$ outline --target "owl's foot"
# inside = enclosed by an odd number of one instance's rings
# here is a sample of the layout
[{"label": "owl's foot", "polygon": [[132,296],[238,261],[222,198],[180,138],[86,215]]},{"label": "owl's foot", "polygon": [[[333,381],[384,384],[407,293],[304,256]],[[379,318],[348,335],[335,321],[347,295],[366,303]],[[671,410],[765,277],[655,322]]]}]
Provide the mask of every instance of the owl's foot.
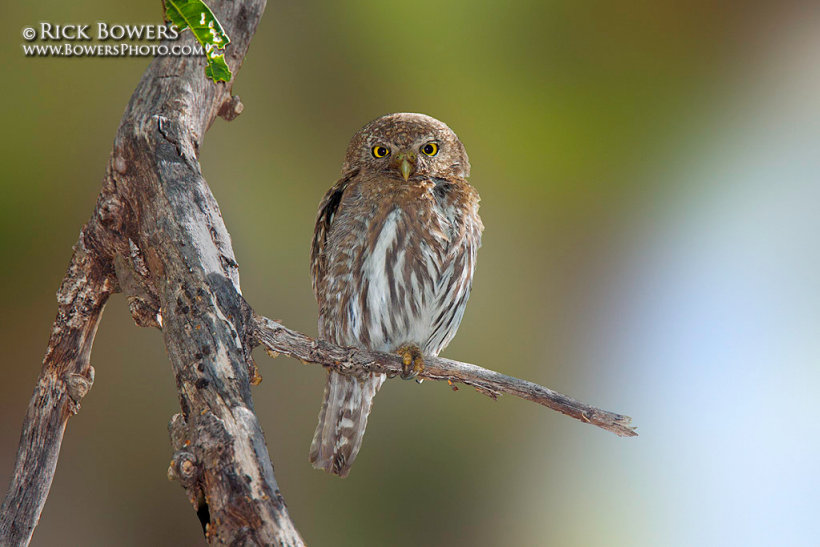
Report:
[{"label": "owl's foot", "polygon": [[403,345],[395,352],[402,357],[402,369],[401,378],[407,380],[416,378],[420,372],[424,370],[424,360],[420,348],[415,345]]}]

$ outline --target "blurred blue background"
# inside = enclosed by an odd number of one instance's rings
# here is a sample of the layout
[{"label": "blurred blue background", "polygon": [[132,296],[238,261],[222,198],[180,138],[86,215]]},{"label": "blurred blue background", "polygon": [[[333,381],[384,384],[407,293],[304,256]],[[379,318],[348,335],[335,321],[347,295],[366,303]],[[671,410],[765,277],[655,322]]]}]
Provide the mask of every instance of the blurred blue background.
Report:
[{"label": "blurred blue background", "polygon": [[[316,204],[337,177],[348,138],[366,121],[390,111],[420,111],[442,119],[458,132],[470,155],[486,228],[472,296],[461,330],[444,355],[522,377],[634,418],[641,437],[626,440],[512,397],[493,402],[465,388],[454,393],[437,383],[387,382],[376,401],[363,449],[349,479],[339,480],[311,469],[306,456],[321,398],[325,372],[284,358],[256,357],[265,380],[253,393],[283,493],[298,527],[311,545],[563,545],[570,546],[817,545],[820,438],[820,295],[817,272],[820,265],[820,12],[807,3],[607,2],[422,2],[270,3],[234,87],[247,108],[235,122],[216,121],[201,149],[201,162],[233,237],[245,296],[258,311],[314,335],[316,315],[307,266]],[[0,389],[0,484],[11,474],[22,418],[38,373],[55,307],[54,297],[80,227],[91,212],[120,116],[149,59],[37,59],[23,57],[21,29],[39,23],[160,23],[158,2],[116,4],[102,1],[15,3],[3,0],[2,197],[0,201],[0,345],[4,348]],[[94,347],[95,385],[67,430],[54,484],[32,545],[197,545],[201,531],[181,488],[164,477],[171,451],[165,426],[179,406],[159,331],[135,328],[120,294],[110,301]]]}]

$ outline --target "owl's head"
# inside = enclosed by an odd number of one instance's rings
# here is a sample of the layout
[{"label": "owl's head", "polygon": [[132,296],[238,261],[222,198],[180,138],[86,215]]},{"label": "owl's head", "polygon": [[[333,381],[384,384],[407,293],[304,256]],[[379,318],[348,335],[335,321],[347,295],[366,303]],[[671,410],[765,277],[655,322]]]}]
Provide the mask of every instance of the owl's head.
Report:
[{"label": "owl's head", "polygon": [[402,178],[407,181],[412,177],[443,177],[452,176],[463,178],[469,176],[470,164],[464,147],[454,132],[444,123],[427,115],[414,113],[396,113],[383,116],[372,121],[356,133],[350,142],[343,166],[343,172],[347,173],[355,169],[367,172],[380,173],[386,176]]}]

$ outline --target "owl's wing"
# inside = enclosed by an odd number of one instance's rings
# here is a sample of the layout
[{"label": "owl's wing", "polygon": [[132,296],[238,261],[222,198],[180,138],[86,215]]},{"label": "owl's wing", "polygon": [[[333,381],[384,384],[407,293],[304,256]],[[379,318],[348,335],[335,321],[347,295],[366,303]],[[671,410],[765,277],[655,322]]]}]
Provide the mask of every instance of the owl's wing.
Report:
[{"label": "owl's wing", "polygon": [[432,329],[426,346],[430,352],[436,355],[446,347],[455,335],[461,322],[471,289],[477,251],[481,245],[481,236],[484,227],[478,214],[478,194],[472,189],[467,190],[455,208],[450,200],[454,197],[446,193],[447,185],[443,185],[440,189],[442,193],[437,196],[444,211],[457,211],[449,219],[451,230],[447,244],[443,252],[444,256],[440,266],[441,273],[435,287],[435,293]]},{"label": "owl's wing", "polygon": [[319,299],[319,287],[325,276],[327,264],[325,253],[325,247],[330,228],[340,204],[344,193],[350,182],[359,171],[355,170],[342,177],[325,195],[319,205],[312,243],[311,252],[311,273],[314,295]]}]

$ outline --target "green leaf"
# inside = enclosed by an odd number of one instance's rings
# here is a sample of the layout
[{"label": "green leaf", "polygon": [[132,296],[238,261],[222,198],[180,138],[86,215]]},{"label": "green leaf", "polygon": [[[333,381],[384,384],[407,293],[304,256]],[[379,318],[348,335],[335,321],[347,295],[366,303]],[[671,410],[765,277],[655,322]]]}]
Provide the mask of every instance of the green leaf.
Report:
[{"label": "green leaf", "polygon": [[224,54],[220,54],[212,57],[208,53],[208,65],[205,70],[206,76],[210,78],[215,82],[222,81],[230,81],[232,74],[224,59]]},{"label": "green leaf", "polygon": [[201,0],[165,0],[166,17],[181,31],[190,29],[197,40],[205,49],[208,65],[205,70],[206,76],[215,81],[229,81],[232,76],[231,72],[224,59],[224,50],[231,41],[208,6]]}]

